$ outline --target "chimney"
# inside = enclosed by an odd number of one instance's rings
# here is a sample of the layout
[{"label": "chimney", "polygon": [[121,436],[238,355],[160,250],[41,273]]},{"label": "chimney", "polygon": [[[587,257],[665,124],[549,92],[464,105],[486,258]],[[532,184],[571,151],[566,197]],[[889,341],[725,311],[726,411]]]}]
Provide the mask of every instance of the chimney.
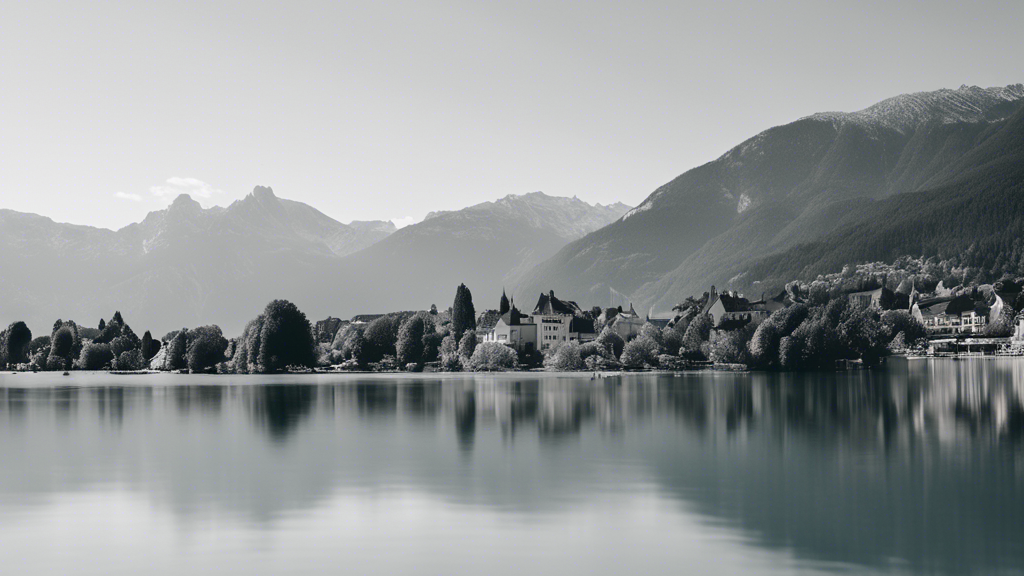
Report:
[{"label": "chimney", "polygon": [[549,292],[549,297],[552,299],[554,299],[554,292],[555,291],[551,290]]}]

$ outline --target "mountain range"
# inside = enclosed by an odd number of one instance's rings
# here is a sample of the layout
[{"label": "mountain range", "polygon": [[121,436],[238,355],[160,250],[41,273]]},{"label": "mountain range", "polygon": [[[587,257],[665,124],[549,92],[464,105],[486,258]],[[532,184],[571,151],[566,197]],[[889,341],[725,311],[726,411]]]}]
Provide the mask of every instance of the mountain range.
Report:
[{"label": "mountain range", "polygon": [[1024,84],[993,88],[965,87],[896,96],[858,112],[823,112],[759,133],[711,162],[688,171],[655,190],[635,209],[622,204],[603,206],[537,193],[510,196],[455,211],[433,212],[420,223],[397,230],[391,222],[338,222],[305,204],[278,198],[270,188],[260,187],[230,206],[205,209],[187,196],[119,231],[56,223],[44,217],[0,209],[0,320],[24,319],[36,330],[67,317],[89,325],[119,308],[131,324],[160,331],[215,322],[233,335],[272,298],[292,299],[312,318],[448,306],[459,283],[470,285],[479,310],[494,307],[503,288],[529,308],[535,295],[552,291],[586,305],[633,304],[638,310],[664,312],[686,297],[717,287],[756,294],[778,290],[788,281],[841,270],[844,264],[912,256],[950,257],[995,276],[1002,271],[1024,271]]},{"label": "mountain range", "polygon": [[187,195],[178,196],[166,209],[150,213],[144,220],[116,231],[54,222],[41,216],[0,209],[0,268],[6,271],[0,290],[0,317],[25,320],[37,330],[49,327],[56,318],[72,319],[89,326],[119,309],[131,325],[159,332],[214,322],[233,335],[272,298],[292,299],[314,319],[407,308],[447,307],[459,282],[466,282],[497,302],[505,278],[538,264],[569,242],[622,216],[628,205],[593,206],[575,198],[558,198],[539,193],[511,196],[456,211],[434,214],[423,222],[397,230],[392,222],[338,222],[306,204],[276,197],[271,188],[257,186],[252,193],[228,206],[205,209]]},{"label": "mountain range", "polygon": [[[947,256],[984,239],[995,228],[1001,236],[1020,211],[1012,211],[1022,196],[1024,84],[993,88],[966,87],[897,96],[856,113],[819,113],[757,134],[711,162],[688,171],[659,188],[623,218],[572,243],[519,279],[516,292],[530,293],[551,289],[586,302],[599,304],[634,303],[639,310],[666,311],[687,296],[700,294],[711,286],[758,292],[779,290],[786,281],[840,270],[843,264],[908,255]],[[957,242],[948,241],[955,230]]]}]

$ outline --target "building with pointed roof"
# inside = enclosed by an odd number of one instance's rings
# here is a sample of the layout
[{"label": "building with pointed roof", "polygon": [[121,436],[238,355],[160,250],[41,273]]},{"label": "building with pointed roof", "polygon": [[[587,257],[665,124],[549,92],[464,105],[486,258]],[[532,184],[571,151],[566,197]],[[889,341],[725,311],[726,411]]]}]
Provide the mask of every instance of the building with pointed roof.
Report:
[{"label": "building with pointed roof", "polygon": [[631,303],[628,310],[622,310],[620,306],[618,312],[614,317],[610,325],[611,329],[625,341],[630,340],[638,335],[645,322],[636,312]]},{"label": "building with pointed roof", "polygon": [[991,308],[982,301],[976,301],[967,294],[963,294],[952,298],[947,297],[916,301],[911,307],[911,314],[923,324],[927,332],[932,335],[972,333],[980,333],[988,322]]},{"label": "building with pointed roof", "polygon": [[711,318],[712,324],[716,329],[734,329],[752,323],[758,325],[770,315],[769,306],[763,300],[758,302],[751,302],[733,290],[720,293],[712,286],[707,301],[702,310],[702,314],[706,314]]},{"label": "building with pointed roof", "polygon": [[503,315],[507,313],[511,308],[509,300],[506,295],[504,288],[503,291],[500,302],[499,307],[499,313]]},{"label": "building with pointed roof", "polygon": [[558,344],[570,342],[586,342],[596,337],[593,321],[585,317],[581,308],[575,302],[558,299],[552,290],[545,294],[541,294],[532,314],[526,315],[519,311],[514,304],[514,297],[509,300],[509,310],[499,318],[493,329],[484,335],[483,340],[503,343],[521,352],[529,352],[548,349]]}]

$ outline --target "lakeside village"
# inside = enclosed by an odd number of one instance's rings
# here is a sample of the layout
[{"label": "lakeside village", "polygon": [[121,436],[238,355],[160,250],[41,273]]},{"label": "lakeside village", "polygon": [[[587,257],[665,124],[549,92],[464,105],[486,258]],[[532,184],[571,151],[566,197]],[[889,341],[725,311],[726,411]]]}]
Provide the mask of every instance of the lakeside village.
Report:
[{"label": "lakeside village", "polygon": [[952,276],[941,281],[905,274],[892,278],[887,267],[879,277],[877,265],[864,265],[806,283],[792,282],[776,295],[752,300],[734,291],[711,290],[677,304],[668,315],[638,314],[632,306],[584,309],[575,302],[558,298],[553,291],[540,295],[532,307],[521,309],[503,293],[497,308],[476,313],[469,288],[459,285],[453,305],[445,310],[359,315],[347,320],[330,317],[312,324],[293,303],[276,299],[235,338],[227,339],[216,325],[173,331],[156,340],[147,330],[140,339],[118,312],[93,329],[70,321],[56,320],[50,335],[34,338],[24,322],[15,322],[0,333],[0,367],[20,371],[108,370],[117,372],[166,371],[201,373],[273,373],[289,371],[502,371],[525,370],[576,371],[718,369],[804,370],[874,366],[895,354],[913,357],[947,356],[1024,355],[1024,315],[1014,312],[1024,306],[1023,280],[1007,278],[991,284],[959,283]]}]

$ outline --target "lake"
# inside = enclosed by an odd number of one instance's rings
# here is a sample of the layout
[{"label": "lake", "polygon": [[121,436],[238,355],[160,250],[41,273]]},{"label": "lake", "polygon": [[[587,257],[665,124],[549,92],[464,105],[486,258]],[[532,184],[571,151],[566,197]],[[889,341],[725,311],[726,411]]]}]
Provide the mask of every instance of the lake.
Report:
[{"label": "lake", "polygon": [[1024,574],[1024,359],[892,361],[885,369],[839,373],[791,374],[735,373],[641,374],[604,378],[524,373],[493,375],[122,376],[103,374],[21,374],[0,376],[0,574],[269,574],[314,573],[383,574],[807,574],[836,573]]}]

